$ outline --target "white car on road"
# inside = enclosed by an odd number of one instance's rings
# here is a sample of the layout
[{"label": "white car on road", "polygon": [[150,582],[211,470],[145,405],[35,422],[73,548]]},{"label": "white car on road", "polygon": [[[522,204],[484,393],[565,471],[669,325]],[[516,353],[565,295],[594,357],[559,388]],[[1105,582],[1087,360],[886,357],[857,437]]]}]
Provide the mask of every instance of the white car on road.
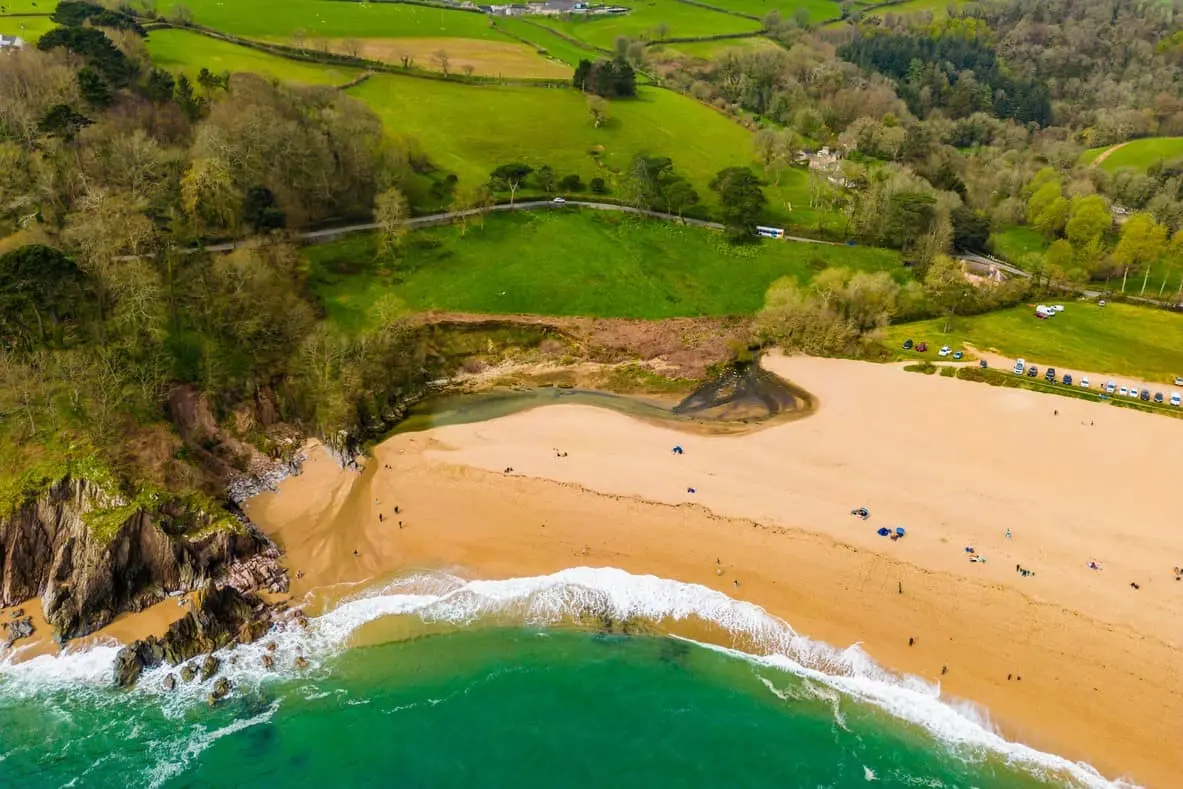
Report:
[{"label": "white car on road", "polygon": [[1079,386],[1082,388],[1086,388],[1086,389],[1090,387],[1088,376],[1080,378]]}]

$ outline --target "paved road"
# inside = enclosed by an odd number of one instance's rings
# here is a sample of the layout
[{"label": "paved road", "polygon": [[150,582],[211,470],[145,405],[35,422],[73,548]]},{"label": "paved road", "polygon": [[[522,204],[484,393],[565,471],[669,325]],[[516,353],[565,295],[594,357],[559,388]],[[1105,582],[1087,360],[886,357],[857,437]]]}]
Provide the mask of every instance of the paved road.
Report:
[{"label": "paved road", "polygon": [[[450,224],[462,218],[475,216],[485,211],[492,212],[550,210],[561,210],[570,207],[630,214],[720,231],[724,230],[724,225],[720,223],[690,218],[617,204],[572,200],[560,204],[549,201],[525,201],[512,204],[498,204],[486,209],[471,209],[436,214],[412,218],[407,224],[412,228],[418,228]],[[374,223],[362,223],[339,227],[298,233],[294,235],[297,240],[312,244],[328,242],[351,234],[376,230],[378,225]],[[794,242],[833,246],[839,245],[835,242],[785,235],[784,240]],[[243,242],[239,241],[205,246],[203,250],[211,252],[229,252]]]}]

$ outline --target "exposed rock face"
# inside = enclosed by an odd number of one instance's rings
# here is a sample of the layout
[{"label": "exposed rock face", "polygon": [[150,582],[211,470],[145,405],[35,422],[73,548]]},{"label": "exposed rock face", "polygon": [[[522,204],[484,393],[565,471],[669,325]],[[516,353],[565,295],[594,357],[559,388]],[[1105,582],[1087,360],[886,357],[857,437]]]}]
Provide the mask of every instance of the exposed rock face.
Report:
[{"label": "exposed rock face", "polygon": [[[174,666],[203,654],[207,655],[200,665],[200,680],[207,681],[217,670],[221,662],[210,653],[237,642],[256,641],[268,630],[270,623],[267,605],[253,595],[245,595],[230,586],[219,588],[211,583],[193,596],[193,607],[189,614],[173,624],[163,638],[151,637],[126,646],[117,654],[113,679],[118,686],[127,687],[135,683],[144,669],[154,667],[164,662]],[[198,672],[198,667],[190,662],[182,670],[182,679],[189,682]]]},{"label": "exposed rock face", "polygon": [[[196,590],[212,579],[246,591],[262,588],[274,591],[287,591],[287,574],[278,566],[279,550],[250,526],[202,529],[192,513],[149,512],[129,504],[120,497],[87,482],[68,477],[49,487],[43,495],[22,505],[10,518],[0,520],[0,608],[40,595],[46,617],[60,642],[93,632],[124,612],[137,611],[162,600],[168,592]],[[102,530],[93,529],[85,520],[87,513],[103,510],[115,519]]]}]

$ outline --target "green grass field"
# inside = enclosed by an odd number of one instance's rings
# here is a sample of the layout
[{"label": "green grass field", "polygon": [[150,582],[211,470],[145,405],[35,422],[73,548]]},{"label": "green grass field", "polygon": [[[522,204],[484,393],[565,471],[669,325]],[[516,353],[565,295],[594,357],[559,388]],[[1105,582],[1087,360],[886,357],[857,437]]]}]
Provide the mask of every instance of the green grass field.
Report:
[{"label": "green grass field", "polygon": [[839,3],[831,0],[702,0],[708,5],[762,19],[769,11],[777,10],[783,19],[792,19],[797,8],[806,8],[811,22],[818,22],[838,17],[840,12]]},{"label": "green grass field", "polygon": [[541,27],[521,18],[504,17],[496,19],[496,27],[522,39],[529,41],[538,48],[546,50],[549,56],[574,66],[584,59],[594,60],[604,55],[592,49],[578,46],[557,35],[552,30]]},{"label": "green grass field", "polygon": [[[1183,137],[1159,137],[1134,140],[1115,150],[1097,166],[1108,172],[1114,172],[1119,169],[1130,168],[1145,172],[1150,166],[1177,158],[1183,157]],[[1090,163],[1096,160],[1100,154],[1107,150],[1109,146],[1087,150],[1081,159],[1081,163]]]},{"label": "green grass field", "polygon": [[[750,132],[690,98],[666,90],[641,88],[637,99],[611,101],[611,121],[598,129],[591,124],[584,97],[577,90],[472,86],[378,74],[349,92],[371,105],[391,130],[416,138],[436,164],[459,175],[462,185],[486,184],[490,172],[501,163],[522,161],[535,167],[549,163],[560,176],[578,172],[586,182],[597,175],[612,183],[637,152],[671,156],[676,169],[692,181],[706,204],[715,200],[707,185],[717,170],[734,165],[754,166]],[[806,175],[794,169],[783,176],[783,187],[767,189],[772,208],[784,213],[782,198],[792,199],[795,207],[807,204]]]},{"label": "green grass field", "polygon": [[1025,256],[1032,254],[1041,254],[1048,245],[1047,239],[1039,232],[1029,226],[1016,226],[991,234],[989,242],[994,254],[1017,265],[1021,264]]},{"label": "green grass field", "polygon": [[308,249],[314,287],[332,320],[350,330],[365,325],[377,300],[392,294],[412,309],[644,318],[751,314],[761,308],[767,287],[780,276],[793,276],[804,282],[822,267],[840,265],[861,270],[888,270],[901,279],[908,275],[896,253],[883,250],[768,241],[750,247],[732,248],[714,231],[614,214],[569,211],[489,215],[482,227],[471,227],[463,238],[456,227],[417,231],[409,237],[406,250],[393,275],[376,262],[372,237],[360,236]]},{"label": "green grass field", "polygon": [[0,15],[23,14],[50,14],[57,8],[57,0],[0,0]]},{"label": "green grass field", "polygon": [[56,26],[48,16],[26,16],[20,17],[0,16],[0,34],[19,37],[31,44],[35,43],[43,34]]},{"label": "green grass field", "polygon": [[389,2],[345,2],[340,0],[240,0],[166,0],[160,4],[160,13],[166,15],[180,2],[189,7],[197,24],[240,36],[261,38],[290,43],[293,32],[301,29],[307,38],[378,38],[423,37],[489,38],[501,40],[501,35],[491,29],[488,19],[483,14]]},{"label": "green grass field", "polygon": [[244,47],[213,39],[196,33],[174,29],[163,29],[150,32],[147,44],[154,65],[174,71],[184,73],[192,79],[203,66],[216,74],[223,72],[253,72],[285,81],[307,84],[345,84],[361,73],[355,69],[292,61]]},{"label": "green grass field", "polygon": [[1183,316],[1156,309],[1115,303],[1103,308],[1091,303],[1070,302],[1061,314],[1050,320],[1038,320],[1030,307],[1023,306],[975,317],[954,319],[949,334],[943,333],[944,319],[938,319],[889,327],[883,341],[889,348],[899,348],[906,338],[929,343],[930,355],[943,343],[957,350],[968,344],[983,351],[994,351],[1012,358],[1023,357],[1042,366],[1050,364],[1062,372],[1079,371],[1136,376],[1142,379],[1167,383],[1183,373]]},{"label": "green grass field", "polygon": [[619,16],[578,18],[574,19],[540,18],[541,23],[594,46],[610,50],[619,36],[656,39],[655,29],[660,25],[666,25],[666,37],[693,37],[754,31],[761,28],[760,22],[728,14],[719,13],[673,0],[638,0],[627,4],[633,11]]}]

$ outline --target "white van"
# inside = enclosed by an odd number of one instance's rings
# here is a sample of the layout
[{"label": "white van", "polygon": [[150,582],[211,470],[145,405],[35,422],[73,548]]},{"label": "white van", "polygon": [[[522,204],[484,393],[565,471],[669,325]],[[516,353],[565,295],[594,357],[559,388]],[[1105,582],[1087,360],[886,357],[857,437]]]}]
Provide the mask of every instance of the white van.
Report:
[{"label": "white van", "polygon": [[1024,373],[1025,368],[1026,364],[1024,359],[1020,358],[1016,360],[1013,370],[1014,374],[1021,375]]}]

